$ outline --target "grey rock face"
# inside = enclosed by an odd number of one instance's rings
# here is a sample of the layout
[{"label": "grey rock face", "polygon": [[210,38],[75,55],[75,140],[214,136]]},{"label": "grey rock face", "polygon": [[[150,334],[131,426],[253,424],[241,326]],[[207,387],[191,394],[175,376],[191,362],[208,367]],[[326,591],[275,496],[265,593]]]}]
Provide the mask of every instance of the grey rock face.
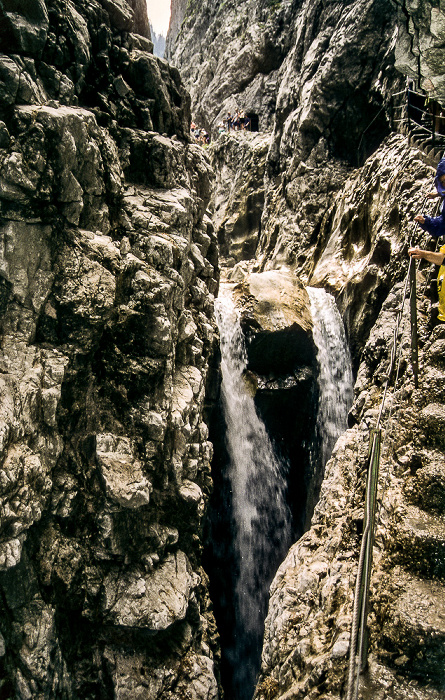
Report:
[{"label": "grey rock face", "polygon": [[261,220],[264,204],[264,179],[267,153],[270,143],[270,135],[238,131],[222,135],[210,144],[209,154],[215,174],[215,182],[213,195],[214,209],[213,218],[221,254],[227,258],[226,265],[253,258],[258,244],[261,228]]},{"label": "grey rock face", "polygon": [[259,115],[261,130],[271,127],[277,86],[276,73],[290,41],[290,33],[281,31],[285,24],[280,13],[281,26],[274,21],[273,13],[266,2],[238,4],[230,0],[222,6],[211,1],[186,3],[181,0],[172,3],[172,20],[167,38],[166,57],[179,68],[191,95],[193,116],[208,129],[215,125],[229,110],[233,112],[236,106]]},{"label": "grey rock face", "polygon": [[[334,3],[282,3],[273,7],[208,3],[201,5],[177,2],[174,10],[182,22],[170,31],[169,51],[191,88],[193,114],[209,127],[236,106],[262,111],[261,129],[273,132],[265,166],[263,214],[254,270],[263,272],[289,267],[305,282],[333,290],[343,311],[358,374],[350,429],[339,441],[329,464],[311,528],[291,550],[272,585],[257,698],[339,698],[344,696],[356,567],[363,513],[363,474],[371,428],[375,422],[387,370],[396,311],[400,302],[400,282],[406,268],[406,249],[412,237],[423,246],[428,239],[410,226],[413,216],[421,210],[434,171],[420,151],[411,148],[401,135],[384,139],[389,130],[389,95],[405,86],[404,74],[419,78],[432,97],[442,100],[443,66],[438,59],[443,34],[442,10],[429,2],[388,4],[380,2]],[[441,330],[426,341],[426,309],[421,305],[421,331],[424,342],[422,386],[415,391],[410,373],[406,330],[402,339],[402,378],[391,404],[396,414],[389,419],[390,442],[382,462],[383,482],[371,593],[371,650],[369,670],[360,687],[365,698],[443,698],[443,469],[443,398],[440,352]],[[273,36],[278,50],[269,54],[276,63],[266,65],[257,27],[267,16],[265,38]],[[216,191],[218,227],[232,221],[224,205],[231,195]],[[213,145],[217,181],[228,165],[219,154],[221,139]],[[238,282],[245,266],[239,264],[232,278]]]},{"label": "grey rock face", "polygon": [[[355,390],[356,398],[350,413],[352,428],[339,440],[327,468],[320,498],[309,530],[292,549],[273,582],[263,652],[263,670],[255,697],[338,698],[345,692],[354,589],[363,513],[364,468],[370,428],[375,426],[387,374],[396,315],[401,303],[401,284],[393,285],[407,270],[407,238],[426,248],[428,237],[410,224],[415,213],[420,211],[434,171],[420,151],[410,148],[407,140],[398,135],[390,138],[345,185],[326,218],[328,236],[323,228],[311,261],[310,284],[327,286],[336,292],[357,357],[361,354]],[[379,519],[376,538],[369,623],[371,639],[369,671],[361,680],[362,695],[386,698],[439,698],[443,696],[443,540],[443,418],[442,363],[441,356],[442,330],[439,326],[428,339],[426,327],[428,303],[423,296],[427,279],[422,274],[418,279],[421,352],[419,389],[415,390],[410,365],[409,323],[405,320],[399,345],[401,357],[399,384],[384,413],[385,446],[381,464]],[[378,318],[370,320],[368,312],[379,307],[379,294],[385,299]]]},{"label": "grey rock face", "polygon": [[291,148],[294,152],[299,140],[305,153],[304,159],[322,133],[338,151],[347,151],[354,141],[356,146],[361,135],[381,105],[381,84],[394,78],[391,68],[395,14],[391,6],[383,2],[328,3],[250,2],[241,4],[229,1],[221,5],[210,0],[204,4],[174,0],[172,7],[172,21],[167,42],[167,56],[180,70],[191,93],[193,114],[199,122],[211,127],[236,106],[257,114],[261,131],[275,130],[280,141],[284,130],[288,146],[277,149],[272,166],[275,170],[278,153],[287,158]]},{"label": "grey rock face", "polygon": [[[151,129],[170,135],[177,133],[180,137],[188,133],[190,119],[188,109],[189,99],[181,83],[178,72],[148,55],[153,47],[150,41],[146,9],[137,1],[132,8],[126,1],[101,3],[96,0],[88,3],[56,0],[41,5],[46,20],[33,16],[34,24],[27,20],[26,27],[37,27],[42,36],[36,48],[29,49],[26,43],[27,33],[19,27],[19,14],[8,15],[6,6],[0,13],[0,26],[11,35],[2,45],[2,49],[11,55],[1,54],[0,59],[0,94],[3,98],[0,111],[8,116],[12,104],[47,104],[51,99],[66,105],[76,106],[80,104],[93,111],[102,127],[118,121],[120,125],[146,130]],[[14,33],[10,26],[18,32],[21,43],[13,44]],[[128,86],[123,95],[122,85]]]},{"label": "grey rock face", "polygon": [[[271,132],[265,165],[258,149],[253,156],[245,147],[246,138],[236,134],[215,139],[211,151],[218,185],[215,191],[215,220],[224,254],[231,252],[235,261],[252,254],[255,238],[245,238],[250,230],[250,212],[254,207],[256,218],[261,209],[258,244],[255,251],[257,270],[290,268],[307,283],[330,285],[313,270],[329,240],[337,199],[341,201],[349,177],[355,180],[356,166],[382,142],[389,129],[389,95],[404,82],[394,68],[395,38],[397,34],[397,14],[388,3],[373,0],[365,2],[316,4],[312,3],[244,4],[242,9],[228,2],[221,7],[209,2],[201,6],[173,2],[173,13],[186,15],[180,30],[170,29],[170,56],[180,68],[191,91],[193,113],[213,124],[242,96],[246,97],[256,79],[251,77],[247,55],[261,56],[255,63],[264,80],[273,79],[275,87],[272,101],[266,105],[268,91],[263,84],[259,91],[264,101],[260,111],[266,121],[259,129]],[[375,295],[378,309],[386,292],[381,285],[388,245],[382,238],[375,246],[376,267],[361,273],[366,290]],[[358,355],[373,323],[363,308],[350,323],[354,354]],[[275,49],[266,52],[268,57],[277,58],[272,70],[256,44],[260,26],[265,43],[270,40]],[[355,221],[357,231],[366,229],[368,238],[376,235],[372,223]],[[237,86],[237,70],[246,78],[241,92]],[[220,185],[230,177],[234,189]],[[385,226],[391,230],[400,226],[396,221]],[[237,149],[230,146],[238,139],[241,147]],[[366,187],[365,183],[355,181],[355,187]],[[327,247],[325,259],[330,259],[331,250]],[[363,214],[367,207],[357,203]]]},{"label": "grey rock face", "polygon": [[202,414],[209,355],[214,338],[213,298],[218,286],[218,258],[215,235],[208,215],[211,169],[200,148],[183,139],[189,119],[188,99],[176,71],[150,54],[151,45],[135,20],[139,5],[122,2],[59,2],[34,3],[13,14],[3,3],[1,30],[21,40],[0,57],[1,122],[0,127],[0,325],[1,336],[0,483],[0,695],[24,699],[57,697],[184,698],[184,688],[194,700],[219,697],[214,660],[218,653],[213,617],[209,607],[206,576],[200,565],[200,532],[204,509],[211,489],[210,468],[212,449]]},{"label": "grey rock face", "polygon": [[2,51],[35,56],[41,56],[47,37],[48,27],[48,14],[45,0],[36,0],[30,3],[25,0],[6,0],[2,5],[0,17],[0,40]]},{"label": "grey rock face", "polygon": [[[430,405],[442,380],[442,367],[431,358],[430,350],[443,336],[443,328],[438,326],[426,343],[420,358],[424,370],[416,390],[409,366],[400,378],[394,393],[390,392],[383,416],[385,437],[380,469],[378,513],[369,617],[370,641],[370,662],[368,672],[362,676],[360,690],[363,695],[383,698],[438,699],[443,697],[443,642],[445,631],[443,609],[443,518],[430,515],[441,511],[440,500],[431,496],[431,484],[438,478],[437,459],[443,464],[443,453],[419,422],[419,414],[429,416],[438,412],[438,404]],[[355,404],[352,411],[357,423],[340,438],[329,462],[310,530],[291,549],[273,581],[263,652],[263,672],[255,697],[267,698],[270,689],[276,698],[338,698],[344,695],[352,615],[352,605],[363,512],[362,494],[370,428],[375,425],[382,397],[384,371],[388,367],[395,317],[400,305],[402,285],[398,285],[388,296],[366,347],[357,380]],[[409,324],[405,324],[400,344],[402,364],[409,365]],[[421,332],[426,333],[420,314]]]},{"label": "grey rock face", "polygon": [[423,0],[422,2],[396,2],[398,14],[398,37],[396,47],[396,67],[403,73],[417,80],[422,89],[434,99],[439,101],[443,105],[445,101],[445,85],[441,49],[443,42],[445,27],[445,14],[442,5]]},{"label": "grey rock face", "polygon": [[405,137],[393,134],[368,160],[362,169],[355,171],[344,183],[341,192],[332,198],[332,205],[322,223],[317,240],[303,266],[311,285],[327,287],[334,293],[342,311],[356,365],[383,302],[396,280],[404,273],[406,261],[405,252],[410,240],[427,245],[428,237],[413,222],[414,214],[423,210],[426,193],[434,171],[421,151],[410,147]]}]

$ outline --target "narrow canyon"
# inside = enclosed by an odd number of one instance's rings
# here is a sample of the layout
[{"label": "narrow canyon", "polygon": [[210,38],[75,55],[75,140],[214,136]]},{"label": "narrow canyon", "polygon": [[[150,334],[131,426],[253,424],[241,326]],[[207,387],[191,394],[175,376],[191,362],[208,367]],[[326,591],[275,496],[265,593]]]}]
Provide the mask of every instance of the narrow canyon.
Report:
[{"label": "narrow canyon", "polygon": [[[417,214],[437,215],[437,200],[428,199],[445,145],[445,8],[437,0],[173,0],[164,59],[154,55],[145,0],[0,0],[0,700],[440,700],[445,694],[445,325],[435,322],[437,266],[409,259],[410,246],[433,250],[435,242],[414,220]],[[381,438],[367,581],[360,588],[361,549],[370,529],[367,506],[375,436]],[[354,650],[358,594],[366,596],[361,664]]]}]

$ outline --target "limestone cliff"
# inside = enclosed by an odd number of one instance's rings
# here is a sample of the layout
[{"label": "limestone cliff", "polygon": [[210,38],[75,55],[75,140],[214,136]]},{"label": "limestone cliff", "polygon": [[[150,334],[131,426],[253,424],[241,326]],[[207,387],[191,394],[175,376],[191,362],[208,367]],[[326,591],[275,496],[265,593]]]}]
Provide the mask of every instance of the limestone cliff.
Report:
[{"label": "limestone cliff", "polygon": [[229,111],[233,112],[237,106],[258,116],[261,130],[271,129],[278,86],[277,78],[278,70],[292,42],[292,3],[271,3],[267,0],[238,3],[232,0],[222,3],[211,0],[202,1],[172,0],[172,16],[166,46],[166,58],[178,67],[190,91],[194,118],[209,130]]},{"label": "limestone cliff", "polygon": [[[329,226],[333,200],[349,176],[378,145],[389,131],[389,100],[391,92],[398,89],[404,80],[394,68],[394,52],[398,32],[395,6],[379,0],[361,0],[352,3],[330,2],[243,3],[242,8],[234,3],[208,3],[200,9],[192,3],[188,4],[181,30],[177,33],[170,31],[170,57],[180,69],[191,92],[193,113],[214,124],[235,101],[249,112],[257,109],[255,100],[250,101],[252,86],[258,82],[259,108],[264,120],[259,129],[270,133],[265,165],[246,151],[242,133],[232,136],[239,141],[238,149],[225,143],[226,136],[219,137],[212,147],[217,183],[215,200],[216,218],[220,239],[224,241],[225,229],[237,239],[239,229],[246,236],[250,223],[246,214],[241,216],[232,202],[240,202],[241,210],[248,210],[245,188],[254,198],[258,192],[256,209],[262,208],[255,254],[257,270],[286,266],[307,281],[325,243],[325,233]],[[230,169],[227,161],[232,161],[233,173],[230,193],[226,184],[224,193],[219,184]],[[267,102],[269,94],[263,83],[266,78],[273,83],[273,98]],[[207,54],[196,61],[196,56],[205,44]],[[238,88],[237,73],[243,74],[243,88]],[[260,38],[275,48],[266,52]],[[272,69],[267,62],[271,56],[277,58]],[[243,59],[245,55],[254,57],[251,62]],[[178,8],[184,12],[184,5],[178,1]],[[233,153],[224,159],[220,154]]]},{"label": "limestone cliff", "polygon": [[210,487],[211,447],[202,414],[208,359],[214,336],[212,300],[218,286],[216,239],[207,213],[210,168],[200,148],[188,143],[189,100],[176,70],[152,56],[143,4],[121,0],[37,0],[0,4],[0,317],[1,321],[0,538],[0,694],[2,698],[185,698],[215,698],[219,695],[213,656],[218,654],[205,574],[200,566],[201,522]]},{"label": "limestone cliff", "polygon": [[[427,245],[426,236],[412,230],[407,219],[421,206],[422,195],[429,191],[433,169],[424,164],[424,154],[410,148],[405,137],[393,136],[348,183],[333,205],[333,222],[343,220],[351,197],[365,197],[353,207],[354,214],[367,218],[368,250],[364,238],[355,238],[356,227],[350,219],[341,233],[334,223],[323,254],[330,263],[316,262],[312,281],[341,289],[338,299],[354,337],[350,303],[359,307],[377,307],[378,299],[367,291],[366,274],[382,276],[380,289],[388,288],[380,314],[372,327],[359,364],[349,430],[339,440],[327,468],[319,500],[309,531],[291,548],[272,585],[263,652],[263,668],[256,694],[257,699],[341,698],[345,694],[354,587],[363,523],[363,501],[370,431],[377,423],[391,356],[397,314],[403,302],[403,282],[393,284],[407,269],[407,240],[414,234],[416,242]],[[444,697],[445,614],[443,609],[445,533],[443,515],[444,486],[442,360],[443,329],[428,330],[427,269],[419,273],[420,387],[415,389],[410,357],[409,316],[406,310],[398,343],[398,381],[393,375],[383,414],[384,444],[379,485],[378,521],[371,586],[369,668],[361,680],[360,693],[363,698],[437,699]],[[408,164],[403,177],[399,177],[400,161]],[[354,257],[348,258],[348,246],[354,246]],[[352,284],[356,289],[345,305]],[[388,259],[379,255],[388,248]]]},{"label": "limestone cliff", "polygon": [[261,232],[261,219],[264,206],[264,181],[266,160],[271,135],[246,132],[232,132],[224,135],[212,143],[209,149],[209,155],[215,174],[213,197],[213,220],[221,254],[225,259],[224,264],[229,267],[242,260],[251,260],[255,255]]},{"label": "limestone cliff", "polygon": [[[222,137],[209,150],[216,171],[215,222],[222,250],[230,262],[240,261],[233,274],[250,304],[252,294],[243,278],[248,269],[269,279],[281,275],[332,290],[343,313],[357,372],[356,399],[350,415],[350,429],[339,441],[328,468],[311,528],[290,551],[272,585],[257,698],[338,700],[344,690],[354,581],[363,514],[364,469],[370,429],[374,424],[385,382],[413,215],[420,210],[433,173],[429,159],[400,135],[389,136],[389,97],[412,74],[441,99],[443,15],[438,2],[388,2],[384,0],[174,1],[168,52],[176,67],[154,57],[143,3],[138,0],[3,0],[0,9],[0,392],[0,696],[6,698],[131,698],[208,700],[221,697],[218,678],[219,645],[201,556],[203,516],[212,488],[210,469],[212,453],[203,407],[214,396],[209,364],[214,344],[213,297],[218,288],[218,243],[207,206],[211,203],[211,169],[202,149],[189,141],[190,111],[208,129],[237,106],[257,115],[263,135],[237,133]],[[423,296],[419,293],[422,373],[419,390],[414,388],[404,330],[400,374],[387,421],[370,617],[371,664],[360,689],[364,698],[423,700],[443,697],[444,619],[443,332],[438,328],[429,336]],[[252,370],[260,394],[280,387],[259,349]],[[315,395],[311,362],[311,406]]]},{"label": "limestone cliff", "polygon": [[[255,181],[255,189],[265,191],[256,253],[250,264],[239,263],[233,277],[240,280],[249,266],[254,272],[291,268],[304,282],[332,290],[344,317],[357,373],[356,396],[347,433],[340,439],[329,465],[311,528],[290,551],[272,585],[262,658],[262,672],[256,693],[257,700],[336,699],[344,697],[355,578],[363,521],[364,476],[370,429],[375,425],[388,368],[396,316],[401,300],[409,240],[428,244],[410,222],[421,209],[434,172],[429,155],[411,147],[404,135],[390,135],[390,94],[403,89],[408,75],[443,104],[443,9],[438,2],[365,2],[203,3],[176,2],[182,23],[169,37],[169,54],[191,89],[193,114],[210,128],[234,106],[261,113],[260,129],[270,134],[263,181]],[[374,574],[371,582],[370,665],[359,690],[362,698],[426,700],[444,697],[444,494],[442,330],[428,328],[423,276],[419,292],[422,374],[418,390],[414,388],[406,327],[401,338],[400,379],[387,408]],[[237,207],[230,208],[239,188],[228,189],[222,205],[218,186],[216,202],[222,241],[224,224],[234,231],[236,248]],[[243,134],[220,137],[212,147],[215,168],[228,169],[219,144],[238,154],[244,147]],[[246,165],[245,180],[259,166]],[[246,210],[246,198],[240,192],[241,212]],[[263,48],[269,40],[274,46],[269,53]],[[230,142],[239,139],[238,152]]]},{"label": "limestone cliff", "polygon": [[397,7],[398,19],[398,40],[396,46],[396,67],[404,74],[416,80],[421,88],[431,97],[445,107],[445,85],[442,49],[445,32],[445,26],[443,6],[439,3],[427,1],[417,2],[394,0]]}]

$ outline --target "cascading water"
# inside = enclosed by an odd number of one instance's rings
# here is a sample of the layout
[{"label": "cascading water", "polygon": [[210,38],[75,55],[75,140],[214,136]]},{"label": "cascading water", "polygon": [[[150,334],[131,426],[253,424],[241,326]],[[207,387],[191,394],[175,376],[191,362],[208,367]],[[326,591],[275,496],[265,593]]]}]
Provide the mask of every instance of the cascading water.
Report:
[{"label": "cascading water", "polygon": [[319,404],[316,428],[322,468],[324,467],[338,438],[347,428],[347,415],[353,399],[353,378],[351,358],[345,334],[343,323],[334,298],[323,289],[315,288],[307,288],[311,304],[311,312],[313,320],[313,337],[318,350],[317,357],[319,365]]},{"label": "cascading water", "polygon": [[244,374],[247,364],[247,356],[238,314],[230,298],[217,299],[215,308],[221,339],[222,389],[223,408],[226,425],[226,443],[230,461],[229,476],[232,494],[232,515],[234,523],[234,543],[237,574],[234,595],[235,617],[235,630],[233,646],[230,652],[233,677],[232,684],[236,700],[244,700],[252,697],[259,664],[269,585],[278,565],[290,545],[291,517],[286,501],[286,465],[280,462],[275,454],[263,423],[257,414],[252,396],[244,379]]},{"label": "cascading water", "polygon": [[[223,683],[229,700],[251,700],[260,664],[264,622],[267,610],[269,585],[292,540],[302,532],[304,511],[312,509],[324,468],[337,438],[347,428],[347,415],[352,399],[352,375],[350,355],[341,318],[333,298],[323,290],[308,288],[314,325],[313,334],[317,349],[319,394],[317,418],[309,422],[310,427],[305,439],[307,447],[298,456],[306,455],[304,462],[287,463],[279,459],[275,453],[263,422],[259,417],[246,379],[247,353],[238,313],[227,289],[214,305],[220,333],[222,382],[221,393],[224,425],[219,425],[216,435],[219,442],[215,450],[218,465],[214,470],[215,489],[208,527],[208,564],[211,571],[211,583],[221,637]],[[288,491],[289,468],[292,486]],[[308,411],[313,400],[308,394]],[[296,406],[294,421],[299,414]],[[302,482],[295,480],[298,473]],[[288,504],[293,508],[293,519]]]}]

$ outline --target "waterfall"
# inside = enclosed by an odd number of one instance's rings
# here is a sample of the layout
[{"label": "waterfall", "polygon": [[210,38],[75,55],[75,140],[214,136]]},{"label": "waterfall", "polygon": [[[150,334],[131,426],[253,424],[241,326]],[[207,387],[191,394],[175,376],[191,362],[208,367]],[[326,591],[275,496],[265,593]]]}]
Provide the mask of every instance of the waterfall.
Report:
[{"label": "waterfall", "polygon": [[353,399],[353,379],[351,359],[342,320],[334,298],[323,289],[315,288],[307,288],[310,299],[313,322],[313,337],[318,350],[317,357],[319,365],[319,406],[317,418],[317,433],[319,448],[321,452],[321,462],[323,469],[330,456],[337,439],[347,428],[347,415]]},{"label": "waterfall", "polygon": [[[215,311],[220,334],[222,380],[221,393],[225,436],[220,448],[226,453],[219,477],[217,493],[212,512],[212,566],[218,580],[215,585],[219,599],[222,647],[222,663],[226,677],[226,691],[231,700],[251,700],[260,664],[264,622],[267,611],[269,585],[290,544],[299,511],[294,512],[294,522],[286,501],[295,502],[295,492],[286,493],[289,465],[276,455],[264,425],[256,411],[252,389],[246,380],[247,353],[239,316],[228,290],[215,301]],[[332,296],[321,289],[308,288],[314,325],[313,333],[319,367],[319,398],[316,425],[307,436],[306,466],[293,464],[306,484],[294,482],[293,488],[307,493],[306,507],[314,505],[320,476],[338,437],[347,428],[347,414],[352,401],[352,376],[351,361],[341,317]]]},{"label": "waterfall", "polygon": [[286,466],[277,459],[264,425],[256,411],[253,397],[244,378],[247,362],[247,355],[238,313],[231,299],[225,296],[216,301],[215,309],[221,338],[222,398],[226,429],[226,441],[230,462],[229,470],[234,528],[235,561],[238,568],[234,596],[236,626],[233,647],[230,651],[233,674],[233,686],[236,700],[244,700],[252,697],[259,666],[265,615],[267,611],[268,589],[272,578],[290,544],[291,519],[286,500]]}]

